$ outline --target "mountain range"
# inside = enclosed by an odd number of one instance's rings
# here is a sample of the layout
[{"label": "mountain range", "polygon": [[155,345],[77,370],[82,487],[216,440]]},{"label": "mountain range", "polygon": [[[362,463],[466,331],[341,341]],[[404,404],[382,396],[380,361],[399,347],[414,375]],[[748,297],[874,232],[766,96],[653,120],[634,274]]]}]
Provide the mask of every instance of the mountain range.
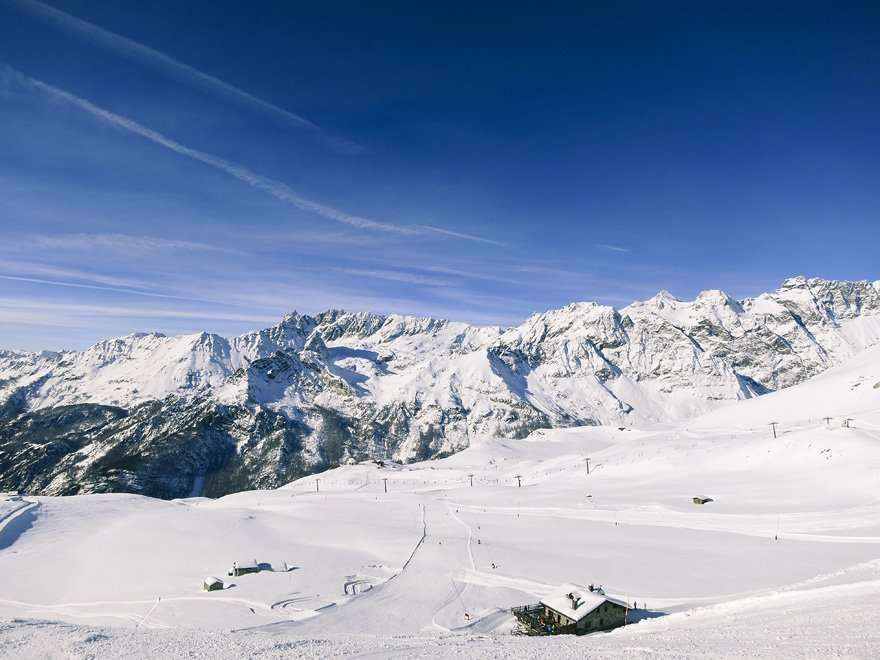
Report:
[{"label": "mountain range", "polygon": [[151,332],[102,341],[82,351],[27,353],[0,350],[0,489],[53,495],[127,491],[158,497],[217,496],[245,489],[277,487],[303,475],[366,459],[407,462],[445,456],[490,437],[523,438],[536,429],[601,424],[624,426],[679,421],[742,399],[755,397],[800,383],[880,341],[880,281],[838,281],[795,276],[771,292],[739,301],[718,290],[705,291],[689,302],[665,292],[620,309],[587,302],[533,315],[517,328],[481,327],[440,319],[331,310],[313,316],[291,313],[273,327],[231,338],[205,333],[173,337]]}]

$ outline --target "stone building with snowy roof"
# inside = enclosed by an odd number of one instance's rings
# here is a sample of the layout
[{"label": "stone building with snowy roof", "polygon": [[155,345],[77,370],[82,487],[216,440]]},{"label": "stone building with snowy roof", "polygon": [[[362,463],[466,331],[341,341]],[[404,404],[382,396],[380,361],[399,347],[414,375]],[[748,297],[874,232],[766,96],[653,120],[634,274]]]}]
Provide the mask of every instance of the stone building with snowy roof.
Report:
[{"label": "stone building with snowy roof", "polygon": [[589,588],[569,583],[562,585],[543,598],[538,604],[514,608],[513,613],[528,634],[541,635],[566,634],[584,634],[611,629],[626,625],[629,606],[626,602],[607,596],[601,589]]},{"label": "stone building with snowy roof", "polygon": [[203,590],[207,591],[224,590],[224,584],[222,580],[218,578],[214,577],[207,577],[203,582]]}]

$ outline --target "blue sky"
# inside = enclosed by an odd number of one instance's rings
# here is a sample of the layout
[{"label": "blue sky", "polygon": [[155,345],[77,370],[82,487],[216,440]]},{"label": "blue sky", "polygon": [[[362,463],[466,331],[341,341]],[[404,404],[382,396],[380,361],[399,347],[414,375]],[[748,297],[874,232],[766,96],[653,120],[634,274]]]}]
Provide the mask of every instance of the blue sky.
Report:
[{"label": "blue sky", "polygon": [[626,11],[600,3],[512,5],[369,3],[177,2],[0,0],[0,348],[79,348],[105,337],[137,331],[236,333],[269,325],[291,310],[314,312],[329,308],[409,313],[504,325],[518,323],[530,313],[585,299],[619,307],[664,288],[681,297],[719,287],[740,298],[774,288],[789,274],[876,280],[880,236],[880,10],[870,4],[700,6],[662,3],[628,4]]}]

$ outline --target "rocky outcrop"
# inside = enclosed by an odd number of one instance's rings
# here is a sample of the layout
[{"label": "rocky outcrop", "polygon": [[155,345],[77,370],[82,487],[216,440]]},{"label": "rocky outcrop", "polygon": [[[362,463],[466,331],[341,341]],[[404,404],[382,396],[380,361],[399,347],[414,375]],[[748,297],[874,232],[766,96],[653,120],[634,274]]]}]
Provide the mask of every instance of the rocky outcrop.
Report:
[{"label": "rocky outcrop", "polygon": [[737,301],[720,291],[707,291],[687,302],[665,292],[619,310],[591,303],[577,303],[533,316],[514,329],[485,328],[438,319],[330,311],[314,316],[290,314],[274,327],[229,339],[206,333],[177,337],[143,333],[105,341],[79,352],[26,354],[0,351],[0,488],[53,494],[124,491],[167,497],[197,494],[217,495],[246,488],[278,486],[296,477],[347,462],[379,457],[407,461],[447,455],[489,436],[523,437],[538,428],[593,424],[630,424],[681,419],[738,399],[748,398],[799,383],[880,340],[880,282],[833,281],[798,277],[786,280],[777,291]]}]

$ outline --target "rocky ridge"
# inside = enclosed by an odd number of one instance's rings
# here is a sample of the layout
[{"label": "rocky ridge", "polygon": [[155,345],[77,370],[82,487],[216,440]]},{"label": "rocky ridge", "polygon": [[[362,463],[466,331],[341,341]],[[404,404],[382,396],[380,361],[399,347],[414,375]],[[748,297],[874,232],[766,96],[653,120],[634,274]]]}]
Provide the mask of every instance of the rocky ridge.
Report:
[{"label": "rocky ridge", "polygon": [[440,319],[330,311],[313,316],[291,313],[276,326],[229,339],[208,333],[174,337],[149,332],[103,341],[79,352],[0,353],[0,489],[50,494],[127,491],[169,498],[203,494],[213,496],[253,487],[276,487],[299,476],[347,462],[379,458],[407,461],[447,455],[490,436],[523,437],[538,428],[594,424],[624,425],[683,419],[735,400],[752,397],[799,383],[880,341],[880,282],[788,278],[777,291],[738,301],[719,291],[704,291],[692,301],[680,301],[666,291],[618,310],[593,303],[578,303],[532,316],[516,328],[477,327]]}]

